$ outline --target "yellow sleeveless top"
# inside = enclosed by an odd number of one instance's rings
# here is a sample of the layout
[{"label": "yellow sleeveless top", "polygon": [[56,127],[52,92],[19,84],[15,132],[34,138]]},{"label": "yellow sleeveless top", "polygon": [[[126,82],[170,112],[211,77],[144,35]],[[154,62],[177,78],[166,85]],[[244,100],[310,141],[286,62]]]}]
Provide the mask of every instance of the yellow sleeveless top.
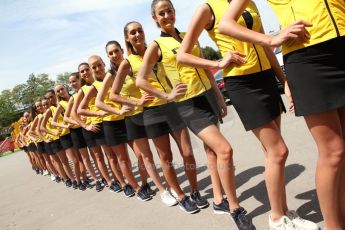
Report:
[{"label": "yellow sleeveless top", "polygon": [[[216,44],[222,55],[225,56],[227,52],[236,50],[246,55],[245,57],[246,63],[238,66],[234,65],[229,66],[223,70],[224,77],[238,76],[250,74],[260,72],[271,68],[269,61],[266,55],[262,46],[237,40],[229,36],[224,35],[219,33],[219,22],[225,13],[227,9],[229,4],[227,0],[208,0],[207,3],[213,13],[214,19],[214,23],[212,27],[208,31],[209,36]],[[262,27],[260,16],[256,7],[254,3],[250,2],[242,14],[237,21],[237,23],[254,31],[260,32]]]},{"label": "yellow sleeveless top", "polygon": [[[104,99],[104,103],[113,107],[120,110],[121,109],[121,105],[110,100],[109,97],[109,89],[108,92],[106,92]],[[111,121],[120,120],[124,119],[124,116],[115,114],[111,114],[103,117],[103,121]],[[94,84],[93,84],[97,91],[98,93],[101,88],[103,82],[99,81],[95,81]],[[101,111],[100,109],[96,107],[99,110],[97,111]]]},{"label": "yellow sleeveless top", "polygon": [[[60,135],[60,137],[70,133],[69,130],[70,129],[57,127],[57,129],[62,129],[62,131]],[[61,124],[65,124],[65,122],[63,120],[63,115],[61,114],[59,114],[57,119],[57,123]],[[57,109],[57,107],[53,106],[52,105],[49,109],[51,110],[52,114],[52,116],[56,113]]]},{"label": "yellow sleeveless top", "polygon": [[[51,131],[56,132],[57,132],[57,127],[51,125],[52,117],[54,113],[52,111],[52,116],[48,118],[48,120],[46,124],[46,128]],[[56,140],[59,139],[59,136],[54,135],[50,134],[48,135],[50,136],[52,140]],[[46,113],[50,110],[51,111],[50,107],[45,113]]]},{"label": "yellow sleeveless top", "polygon": [[[97,124],[102,122],[103,121],[103,117],[99,117],[87,116],[86,119],[85,123],[86,125],[93,124]],[[91,111],[100,111],[95,105],[95,97],[93,98],[91,98],[88,103],[88,109]],[[91,86],[87,85],[85,85],[81,88],[84,94],[85,97],[86,95],[90,89]],[[93,84],[93,85],[98,84],[96,80]]]},{"label": "yellow sleeveless top", "polygon": [[313,24],[313,26],[306,28],[311,35],[310,39],[307,43],[299,44],[285,42],[282,47],[283,55],[299,49],[313,45],[338,37],[345,35],[345,0],[312,0],[308,1],[304,0],[268,0],[268,1],[278,17],[283,29],[297,20],[302,19]]},{"label": "yellow sleeveless top", "polygon": [[[149,83],[154,87],[159,90],[168,93],[172,92],[171,91],[171,87],[168,85],[163,67],[161,63],[158,63],[154,68],[152,72],[148,78]],[[139,70],[142,64],[142,57],[139,55],[137,55],[132,54],[127,57],[127,60],[131,68],[133,74],[133,78],[137,78]],[[165,104],[168,102],[166,100],[156,97],[153,100],[145,103],[144,106],[145,107],[159,106],[160,105]],[[139,90],[140,96],[138,99],[142,96],[140,95],[146,92],[145,91],[140,89]],[[134,87],[135,85],[135,80],[134,82]],[[139,95],[137,91],[137,95]]]},{"label": "yellow sleeveless top", "polygon": [[[180,82],[187,85],[187,90],[184,96],[177,98],[177,101],[183,101],[194,97],[199,95],[207,90],[211,88],[211,84],[203,68],[196,68],[186,65],[178,64],[176,60],[177,52],[181,44],[181,43],[168,34],[161,32],[161,37],[154,40],[158,44],[162,54],[162,58],[161,62],[164,68],[166,74],[173,86]],[[193,46],[192,54],[196,56],[200,56],[201,51],[198,45]],[[186,33],[180,33],[177,31],[182,39]]]}]

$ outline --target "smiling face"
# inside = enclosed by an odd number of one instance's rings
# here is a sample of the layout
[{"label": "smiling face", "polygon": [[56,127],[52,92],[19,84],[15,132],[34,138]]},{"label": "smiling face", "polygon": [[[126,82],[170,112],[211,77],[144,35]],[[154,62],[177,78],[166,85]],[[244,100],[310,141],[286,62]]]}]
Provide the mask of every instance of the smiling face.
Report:
[{"label": "smiling face", "polygon": [[36,100],[35,105],[37,112],[42,113],[43,111],[43,109],[41,101],[37,101]]},{"label": "smiling face", "polygon": [[124,58],[123,57],[123,50],[118,45],[111,43],[106,48],[107,55],[111,62],[118,65],[122,62]]},{"label": "smiling face", "polygon": [[91,56],[88,60],[88,62],[94,76],[99,80],[103,80],[105,76],[105,65],[102,59],[98,56]]},{"label": "smiling face", "polygon": [[164,31],[169,31],[174,29],[175,21],[176,20],[174,7],[172,5],[169,1],[163,0],[160,1],[155,3],[155,4],[152,9],[154,14],[153,13],[152,17],[160,28]]},{"label": "smiling face", "polygon": [[28,112],[24,112],[23,116],[23,120],[27,123],[29,123],[30,119],[30,113]]},{"label": "smiling face", "polygon": [[85,80],[86,83],[91,84],[93,81],[94,80],[91,73],[90,67],[86,64],[82,65],[81,65],[78,70],[81,78]]},{"label": "smiling face", "polygon": [[77,90],[81,87],[81,83],[79,78],[75,75],[71,75],[69,78],[69,80],[70,86]]},{"label": "smiling face", "polygon": [[47,92],[45,95],[45,98],[49,100],[49,103],[52,105],[56,105],[57,99],[55,94],[51,92]]},{"label": "smiling face", "polygon": [[50,107],[50,103],[48,99],[43,99],[42,102],[42,106],[44,111],[48,109]]},{"label": "smiling face", "polygon": [[126,42],[130,43],[132,47],[138,49],[143,47],[146,45],[145,40],[145,35],[142,27],[139,23],[135,22],[134,22],[126,26],[126,34],[125,38]]},{"label": "smiling face", "polygon": [[69,95],[68,94],[67,90],[65,86],[61,84],[57,84],[59,85],[56,85],[54,89],[57,96],[60,96],[58,97],[65,99],[63,100],[67,100]]}]

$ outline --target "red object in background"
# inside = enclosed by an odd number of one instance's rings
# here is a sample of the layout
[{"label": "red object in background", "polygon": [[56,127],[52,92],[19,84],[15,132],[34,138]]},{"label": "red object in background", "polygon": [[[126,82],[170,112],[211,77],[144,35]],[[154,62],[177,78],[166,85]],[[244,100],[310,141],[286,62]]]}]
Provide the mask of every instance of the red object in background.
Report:
[{"label": "red object in background", "polygon": [[12,138],[9,138],[4,141],[0,142],[0,155],[1,155],[5,152],[11,151],[13,152],[15,148],[14,145]]}]

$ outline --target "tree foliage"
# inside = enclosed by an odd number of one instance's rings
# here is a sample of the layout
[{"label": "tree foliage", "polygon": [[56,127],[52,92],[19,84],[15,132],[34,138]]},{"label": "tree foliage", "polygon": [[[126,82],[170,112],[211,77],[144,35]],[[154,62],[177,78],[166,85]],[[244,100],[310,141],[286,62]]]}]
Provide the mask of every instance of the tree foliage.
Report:
[{"label": "tree foliage", "polygon": [[20,116],[16,109],[14,100],[13,99],[12,95],[11,90],[3,90],[0,95],[0,128],[5,127],[9,125],[14,121],[20,117]]},{"label": "tree foliage", "polygon": [[57,77],[56,83],[61,83],[65,85],[68,85],[69,83],[69,77],[71,74],[70,72],[66,72],[64,73],[58,74]]},{"label": "tree foliage", "polygon": [[222,58],[222,57],[219,51],[217,51],[211,47],[207,46],[202,48],[202,52],[204,57],[205,58],[209,60],[218,60]]}]

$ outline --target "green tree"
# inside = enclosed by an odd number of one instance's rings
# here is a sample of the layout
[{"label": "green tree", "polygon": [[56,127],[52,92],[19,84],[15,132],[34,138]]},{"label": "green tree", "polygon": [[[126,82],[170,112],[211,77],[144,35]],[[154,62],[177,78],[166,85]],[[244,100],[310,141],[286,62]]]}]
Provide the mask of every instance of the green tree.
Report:
[{"label": "green tree", "polygon": [[18,114],[17,109],[14,102],[11,91],[7,89],[5,90],[3,90],[0,95],[0,128],[5,127],[9,125],[20,117],[19,112]]},{"label": "green tree", "polygon": [[72,74],[69,72],[64,72],[66,73],[61,73],[57,75],[57,79],[56,81],[57,83],[61,83],[67,86],[69,83],[69,76]]},{"label": "green tree", "polygon": [[26,88],[26,84],[17,84],[12,90],[12,94],[13,102],[14,102],[17,109],[24,109],[25,107],[23,102],[24,96],[24,92]]},{"label": "green tree", "polygon": [[222,58],[222,57],[219,51],[214,50],[212,47],[207,46],[202,48],[202,52],[204,57],[209,60],[218,60]]},{"label": "green tree", "polygon": [[35,74],[30,74],[28,79],[26,83],[26,86],[23,91],[22,98],[22,103],[24,107],[25,108],[26,108],[33,104],[36,100],[44,95],[48,89],[52,89],[53,85],[54,86],[55,82],[50,79],[49,80],[48,74],[42,73],[44,74],[40,74],[34,75]]}]

